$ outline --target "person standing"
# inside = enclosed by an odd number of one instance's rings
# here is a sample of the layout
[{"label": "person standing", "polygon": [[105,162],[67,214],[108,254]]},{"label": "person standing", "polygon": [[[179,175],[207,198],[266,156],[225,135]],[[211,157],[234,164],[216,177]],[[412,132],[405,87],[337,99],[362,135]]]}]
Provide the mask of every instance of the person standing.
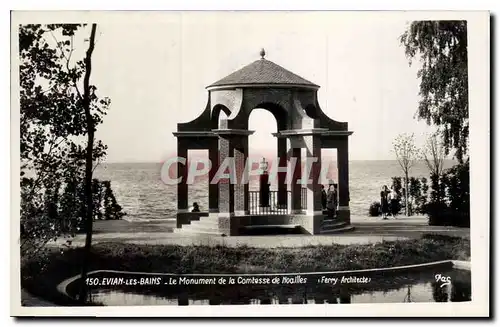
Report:
[{"label": "person standing", "polygon": [[322,210],[325,210],[327,207],[327,193],[326,193],[324,185],[321,185],[321,196]]},{"label": "person standing", "polygon": [[384,185],[380,193],[381,201],[380,199],[382,215],[382,219],[387,219],[387,215],[389,212],[389,206],[388,197],[389,193],[390,193],[388,188],[387,185]]},{"label": "person standing", "polygon": [[334,184],[333,186],[334,190],[333,188],[334,193],[333,197],[334,205],[334,217],[338,216],[337,215],[338,209],[338,188],[337,184]]},{"label": "person standing", "polygon": [[332,181],[329,185],[327,193],[327,203],[326,205],[328,213],[328,217],[330,218],[334,218],[335,214],[336,204],[335,197],[336,195],[334,189],[334,185]]},{"label": "person standing", "polygon": [[390,206],[390,210],[391,214],[395,219],[396,217],[396,216],[399,211],[399,197],[397,192],[396,191],[394,186],[392,186],[391,189],[389,196]]}]

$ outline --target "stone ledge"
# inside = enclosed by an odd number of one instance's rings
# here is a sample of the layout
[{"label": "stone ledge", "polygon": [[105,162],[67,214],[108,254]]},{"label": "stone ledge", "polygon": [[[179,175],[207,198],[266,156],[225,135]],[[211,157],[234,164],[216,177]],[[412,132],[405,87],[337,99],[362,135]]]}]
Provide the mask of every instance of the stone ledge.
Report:
[{"label": "stone ledge", "polygon": [[[342,275],[365,275],[382,272],[389,273],[400,273],[410,271],[418,271],[430,268],[443,267],[441,268],[454,267],[454,260],[441,260],[443,261],[438,261],[426,263],[401,266],[355,270],[335,271],[311,272],[299,272],[303,276],[316,276],[327,275],[331,276]],[[197,277],[208,277],[213,276],[217,277],[226,276],[294,276],[300,274],[296,272],[285,272],[281,273],[276,273],[231,274],[224,273],[220,274],[215,274],[211,273],[207,274],[182,274],[182,276]],[[159,273],[139,272],[129,271],[107,270],[96,270],[88,272],[88,276],[90,276],[101,273],[110,273],[127,275],[162,276],[179,276],[179,274],[171,273]],[[71,298],[67,292],[67,287],[72,283],[79,279],[81,275],[79,274],[67,279],[57,285],[57,291]]]}]

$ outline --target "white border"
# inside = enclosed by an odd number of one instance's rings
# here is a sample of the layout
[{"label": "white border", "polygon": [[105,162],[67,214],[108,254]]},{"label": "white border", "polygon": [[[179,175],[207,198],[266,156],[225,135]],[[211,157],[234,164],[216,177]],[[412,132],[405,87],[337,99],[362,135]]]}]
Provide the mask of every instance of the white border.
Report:
[{"label": "white border", "polygon": [[[443,12],[438,14],[427,12],[411,13],[412,19],[467,19],[469,35],[469,70],[471,178],[471,208],[473,224],[471,228],[472,254],[472,275],[473,301],[469,303],[437,304],[414,304],[410,306],[403,304],[380,304],[336,306],[334,311],[327,309],[327,305],[259,306],[257,310],[250,306],[227,306],[149,307],[130,307],[78,308],[59,307],[55,308],[21,308],[12,303],[11,315],[46,315],[131,316],[192,316],[193,312],[197,316],[259,316],[263,317],[280,316],[353,316],[357,317],[364,316],[454,316],[487,315],[489,283],[489,150],[489,67],[489,27],[488,12]],[[11,254],[11,284],[14,289],[19,280],[19,253],[14,250]],[[56,12],[51,14],[51,18],[58,16],[66,20],[70,17],[81,19],[83,15],[97,22],[104,17],[102,13],[92,13],[77,14]],[[11,176],[18,176],[19,165],[17,141],[13,141],[11,165]],[[241,9],[283,9],[266,1],[264,8],[261,1],[247,2]],[[13,183],[12,194],[12,208],[18,208],[18,183]],[[17,244],[14,235],[18,235],[18,224],[11,224],[11,248],[15,249]],[[18,140],[18,122],[13,114],[11,140]],[[30,1],[27,6],[17,5],[15,9],[40,9],[40,3]],[[185,9],[193,1],[184,1],[182,5],[171,4],[170,9]],[[305,9],[305,6],[298,6],[296,2],[288,2],[288,9]],[[367,0],[362,8],[367,9],[381,8]],[[11,294],[11,301],[19,303],[19,297],[15,292]],[[114,2],[112,6],[99,4],[99,9],[116,8]],[[209,9],[223,9],[220,4],[211,4]],[[444,8],[436,3],[427,8]],[[347,4],[336,9],[353,8]],[[38,13],[39,18],[50,13]],[[89,3],[90,8],[95,8],[95,4]],[[13,112],[20,109],[13,105]],[[14,74],[13,85],[17,85]],[[405,9],[416,8],[409,5]],[[149,1],[141,1],[143,5]],[[308,9],[312,9],[308,1]]]}]

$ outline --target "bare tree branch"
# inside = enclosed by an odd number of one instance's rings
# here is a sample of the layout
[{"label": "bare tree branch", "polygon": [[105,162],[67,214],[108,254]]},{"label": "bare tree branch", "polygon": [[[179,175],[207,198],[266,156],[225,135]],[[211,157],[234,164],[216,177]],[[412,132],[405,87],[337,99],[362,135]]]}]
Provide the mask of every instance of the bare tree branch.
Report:
[{"label": "bare tree branch", "polygon": [[408,214],[408,187],[409,177],[411,169],[416,163],[420,156],[419,151],[415,145],[414,134],[401,134],[396,137],[393,143],[393,150],[396,156],[396,158],[405,176],[405,213]]}]

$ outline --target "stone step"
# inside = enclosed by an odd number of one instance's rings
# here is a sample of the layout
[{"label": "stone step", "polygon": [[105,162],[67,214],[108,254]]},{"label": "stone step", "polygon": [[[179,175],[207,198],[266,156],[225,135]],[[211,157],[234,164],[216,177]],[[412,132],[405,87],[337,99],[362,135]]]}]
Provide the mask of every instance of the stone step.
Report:
[{"label": "stone step", "polygon": [[184,227],[180,228],[190,232],[199,233],[205,232],[206,233],[219,233],[219,231],[218,227],[214,227],[199,225],[185,225],[187,226],[182,226]]},{"label": "stone step", "polygon": [[173,231],[173,232],[178,234],[193,235],[199,234],[208,235],[213,235],[220,236],[223,234],[219,232],[201,230],[191,229],[179,228],[175,228]]},{"label": "stone step", "polygon": [[324,220],[321,226],[322,226],[322,228],[328,229],[332,228],[339,227],[346,225],[346,223],[345,221],[331,220]]},{"label": "stone step", "polygon": [[191,226],[202,226],[218,228],[218,219],[216,218],[205,218],[205,217],[197,221],[193,221],[191,222]]},{"label": "stone step", "polygon": [[337,228],[331,229],[322,229],[320,232],[320,234],[330,234],[341,233],[354,230],[355,228],[354,226],[350,225],[345,225],[345,226]]}]

